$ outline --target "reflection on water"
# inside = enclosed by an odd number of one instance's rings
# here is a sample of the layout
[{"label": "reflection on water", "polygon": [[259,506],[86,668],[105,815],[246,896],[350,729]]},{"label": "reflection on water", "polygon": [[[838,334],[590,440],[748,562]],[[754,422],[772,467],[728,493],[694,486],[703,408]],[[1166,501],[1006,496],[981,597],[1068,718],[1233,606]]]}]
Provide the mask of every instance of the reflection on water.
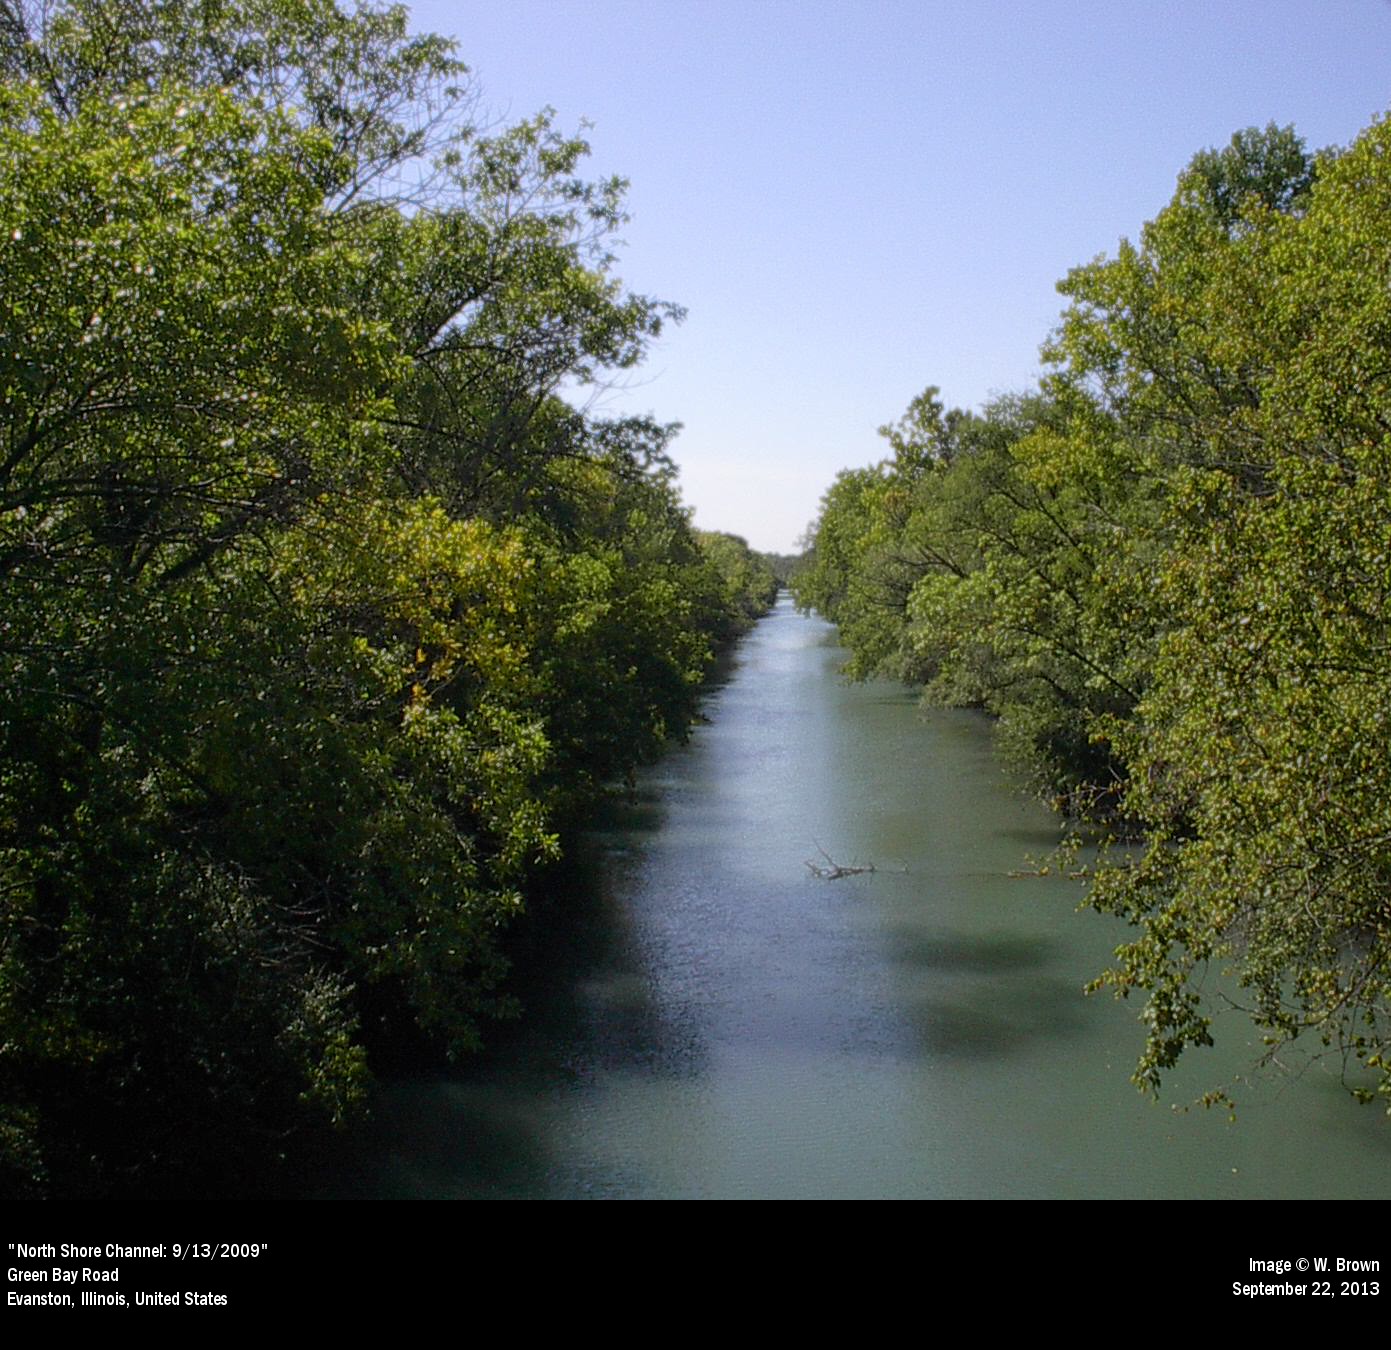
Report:
[{"label": "reflection on water", "polygon": [[[831,629],[782,605],[739,647],[691,742],[644,775],[634,802],[613,804],[585,840],[549,916],[522,989],[529,1016],[499,1034],[486,1058],[451,1075],[384,1088],[375,1119],[327,1189],[331,1194],[434,1196],[1383,1196],[1391,1194],[1391,1139],[1381,1116],[1356,1108],[1318,1065],[1297,1081],[1268,1077],[1243,1092],[1240,1124],[1200,1111],[1182,1115],[1139,1099],[1127,1077],[1140,1043],[1132,1006],[1080,995],[1125,930],[1077,908],[1077,883],[1008,875],[1057,840],[1056,821],[1003,780],[983,718],[960,712],[919,713],[910,691],[844,684]],[[1181,1101],[1236,1073],[1255,1056],[1254,1035],[1234,1019],[1219,1052],[1203,1051],[1173,1083]],[[827,882],[807,870],[819,847],[842,864],[877,864],[877,872]]]}]

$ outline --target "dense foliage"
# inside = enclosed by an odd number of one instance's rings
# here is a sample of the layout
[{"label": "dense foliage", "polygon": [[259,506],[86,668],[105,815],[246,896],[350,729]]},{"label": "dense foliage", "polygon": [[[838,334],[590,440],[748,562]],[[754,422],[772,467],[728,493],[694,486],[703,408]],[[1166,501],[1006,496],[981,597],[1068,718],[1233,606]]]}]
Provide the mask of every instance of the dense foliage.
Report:
[{"label": "dense foliage", "polygon": [[636,363],[675,307],[623,290],[606,243],[622,220],[622,183],[578,176],[586,146],[540,117],[485,135],[471,121],[466,73],[444,41],[408,35],[400,8],[339,9],[333,0],[172,0],[150,7],[99,0],[0,0],[0,1160],[9,1192],[83,1194],[212,1186],[307,1124],[348,1118],[364,1095],[369,1047],[380,1027],[405,1020],[457,1050],[476,1045],[481,1019],[508,1010],[500,935],[558,845],[557,822],[688,728],[713,644],[743,628],[766,602],[766,573],[739,541],[692,531],[665,452],[671,427],[581,415],[560,393]]},{"label": "dense foliage", "polygon": [[990,709],[1012,754],[1056,804],[1111,834],[1089,896],[1094,907],[1124,916],[1137,931],[1097,983],[1147,995],[1138,1083],[1153,1089],[1186,1047],[1211,1042],[1211,965],[1234,972],[1233,993],[1265,1032],[1272,1056],[1298,1037],[1341,1054],[1354,1093],[1391,1097],[1391,548],[1391,124],[1379,121],[1343,152],[1310,155],[1290,129],[1249,130],[1192,160],[1168,206],[1115,256],[1075,269],[1059,287],[1071,302],[1044,353],[1052,370],[1036,393],[996,400],[978,413],[947,412],[930,388],[885,435],[893,453],[872,468],[843,472],[825,497],[808,566],[793,582],[799,601],[834,619],[851,651],[851,672],[922,682],[930,699]]}]

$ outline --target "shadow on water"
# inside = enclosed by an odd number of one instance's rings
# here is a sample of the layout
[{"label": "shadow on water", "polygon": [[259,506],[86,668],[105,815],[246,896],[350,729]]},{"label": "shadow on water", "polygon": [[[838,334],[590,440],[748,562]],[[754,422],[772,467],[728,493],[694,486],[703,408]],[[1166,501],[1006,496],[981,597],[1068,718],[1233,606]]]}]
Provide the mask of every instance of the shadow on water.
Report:
[{"label": "shadow on water", "polygon": [[894,935],[893,956],[901,965],[914,967],[914,975],[925,981],[938,972],[996,977],[1040,970],[1053,962],[1056,944],[1036,937],[1025,938],[1001,934],[973,937],[958,933],[933,935],[910,931]]},{"label": "shadow on water", "polygon": [[659,797],[605,803],[602,821],[572,843],[572,857],[559,869],[543,915],[529,927],[530,942],[512,985],[527,1014],[507,1037],[494,1037],[495,1048],[479,1062],[485,1070],[516,1061],[516,1040],[524,1042],[523,1057],[532,1065],[543,1065],[572,1079],[627,1063],[649,1072],[683,1075],[693,1072],[700,1059],[698,1039],[683,1017],[680,1005],[654,998],[652,970],[661,953],[653,951],[652,938],[638,924],[628,900],[642,886],[650,841],[661,834],[667,812]]},{"label": "shadow on water", "polygon": [[[1031,853],[1038,851],[1034,856],[1041,856],[1052,852],[1058,848],[1064,839],[1062,829],[1044,824],[1036,827],[1014,827],[1004,826],[994,832],[998,839],[1020,845]],[[1025,863],[1021,855],[1021,866]]]},{"label": "shadow on water", "polygon": [[1048,972],[1058,964],[1058,944],[1043,937],[999,934],[930,933],[906,928],[894,934],[889,951],[902,987],[901,1000],[918,1044],[929,1056],[966,1059],[1020,1055],[1037,1042],[1060,1043],[1086,1030],[1086,1011],[1077,982]]},{"label": "shadow on water", "polygon": [[656,835],[665,817],[664,793],[657,787],[627,795],[611,798],[603,802],[597,813],[592,832],[600,839],[607,834],[614,840],[606,846],[610,854],[632,846],[622,841],[624,835],[641,834]]},{"label": "shadow on water", "polygon": [[1002,1057],[1025,1054],[1038,1043],[1055,1044],[1086,1031],[1085,1011],[1077,984],[1060,979],[1033,980],[1025,987],[963,990],[955,999],[927,993],[914,1000],[911,1013],[921,1043],[930,1054],[959,1058]]}]

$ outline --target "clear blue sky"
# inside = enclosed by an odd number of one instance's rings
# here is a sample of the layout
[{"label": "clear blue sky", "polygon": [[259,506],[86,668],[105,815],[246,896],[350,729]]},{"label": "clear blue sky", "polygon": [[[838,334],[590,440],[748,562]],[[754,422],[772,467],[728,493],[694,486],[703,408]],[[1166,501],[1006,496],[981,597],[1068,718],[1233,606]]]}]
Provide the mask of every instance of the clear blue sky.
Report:
[{"label": "clear blue sky", "polygon": [[602,406],[685,423],[675,447],[684,495],[701,527],[734,531],[764,550],[790,551],[837,470],[881,457],[877,426],[896,419],[923,385],[938,384],[948,404],[975,408],[993,392],[1024,388],[1039,374],[1037,351],[1061,310],[1054,283],[1071,267],[1112,250],[1164,205],[1189,157],[1247,125],[1294,124],[1312,147],[1346,143],[1391,105],[1391,5],[1379,0],[585,0],[415,0],[413,26],[454,36],[491,113],[518,119],[551,104],[567,130],[588,118],[592,171],[629,177],[631,214],[618,271],[631,288],[685,305],[690,316]]}]

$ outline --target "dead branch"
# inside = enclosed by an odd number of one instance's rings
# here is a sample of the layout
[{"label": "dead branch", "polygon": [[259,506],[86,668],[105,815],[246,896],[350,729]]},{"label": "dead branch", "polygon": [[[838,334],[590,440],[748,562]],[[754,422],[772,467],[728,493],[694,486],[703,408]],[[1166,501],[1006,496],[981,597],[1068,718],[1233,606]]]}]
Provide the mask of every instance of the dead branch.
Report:
[{"label": "dead branch", "polygon": [[839,864],[823,849],[817,841],[812,840],[824,861],[824,865],[805,859],[805,864],[814,876],[823,879],[838,879],[852,875],[872,873],[876,871],[875,865],[851,866]]}]

